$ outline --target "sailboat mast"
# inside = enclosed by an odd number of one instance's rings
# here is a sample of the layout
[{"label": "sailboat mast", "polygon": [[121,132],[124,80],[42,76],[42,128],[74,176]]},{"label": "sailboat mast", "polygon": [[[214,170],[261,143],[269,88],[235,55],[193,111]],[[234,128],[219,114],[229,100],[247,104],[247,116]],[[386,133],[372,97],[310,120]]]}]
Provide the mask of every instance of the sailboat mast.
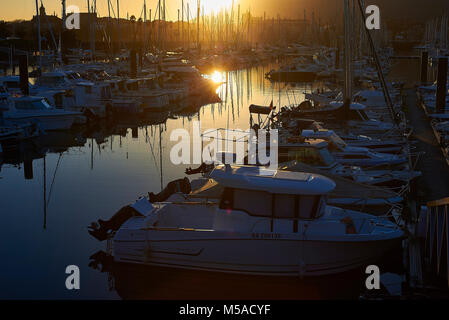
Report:
[{"label": "sailboat mast", "polygon": [[119,0],[117,0],[117,30],[117,34],[118,48],[120,52],[120,36],[121,38],[120,33],[120,16],[119,11],[120,13],[119,4]]},{"label": "sailboat mast", "polygon": [[182,46],[184,49],[184,0],[182,0],[181,16],[182,26],[181,28]]},{"label": "sailboat mast", "polygon": [[187,3],[187,38],[188,46],[190,49],[190,14],[189,3]]},{"label": "sailboat mast", "polygon": [[197,0],[197,47],[199,50],[199,45],[200,41],[199,36],[199,30],[200,14],[200,0]]},{"label": "sailboat mast", "polygon": [[349,4],[349,0],[344,0],[344,43],[345,49],[344,53],[345,61],[344,76],[345,74],[344,89],[344,103],[350,103],[352,98],[352,89],[351,58],[351,47],[350,32],[351,34],[350,25],[350,21]]},{"label": "sailboat mast", "polygon": [[37,25],[38,35],[38,41],[39,59],[39,69],[41,73],[42,67],[42,57],[41,42],[40,23],[40,17],[38,4],[38,0],[35,0],[36,10]]},{"label": "sailboat mast", "polygon": [[95,29],[96,19],[96,0],[93,0],[92,6],[93,8],[93,13],[92,34],[92,60],[94,60],[95,54],[95,35],[96,27]]},{"label": "sailboat mast", "polygon": [[144,16],[143,33],[143,47],[144,53],[146,50],[146,23],[147,17],[146,4],[146,0],[144,0],[143,8]]},{"label": "sailboat mast", "polygon": [[161,50],[161,18],[161,0],[159,0],[158,3],[158,48],[160,52]]}]

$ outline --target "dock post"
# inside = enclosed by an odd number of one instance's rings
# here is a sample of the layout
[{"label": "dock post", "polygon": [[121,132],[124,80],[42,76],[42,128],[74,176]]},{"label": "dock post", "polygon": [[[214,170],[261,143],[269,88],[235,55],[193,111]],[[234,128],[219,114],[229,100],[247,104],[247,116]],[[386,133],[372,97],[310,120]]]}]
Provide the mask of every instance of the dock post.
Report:
[{"label": "dock post", "polygon": [[436,113],[444,113],[445,111],[445,107],[447,87],[447,76],[448,62],[448,58],[446,57],[440,57],[438,63],[438,76],[437,85],[436,108]]},{"label": "dock post", "polygon": [[337,48],[335,54],[335,69],[339,69],[340,67],[340,49],[337,45]]},{"label": "dock post", "polygon": [[136,54],[136,50],[131,50],[130,53],[130,77],[132,78],[136,78],[137,74],[137,67]]},{"label": "dock post", "polygon": [[428,65],[428,53],[427,51],[423,51],[422,53],[421,60],[421,84],[424,85],[427,83]]},{"label": "dock post", "polygon": [[143,51],[141,47],[140,47],[138,51],[139,62],[139,66],[140,70],[142,69],[143,65]]},{"label": "dock post", "polygon": [[24,176],[26,180],[32,180],[33,178],[33,160],[29,159],[25,159],[24,162]]},{"label": "dock post", "polygon": [[19,58],[19,63],[20,83],[20,88],[24,96],[25,95],[29,95],[29,85],[28,64],[28,59],[27,55],[20,55]]}]

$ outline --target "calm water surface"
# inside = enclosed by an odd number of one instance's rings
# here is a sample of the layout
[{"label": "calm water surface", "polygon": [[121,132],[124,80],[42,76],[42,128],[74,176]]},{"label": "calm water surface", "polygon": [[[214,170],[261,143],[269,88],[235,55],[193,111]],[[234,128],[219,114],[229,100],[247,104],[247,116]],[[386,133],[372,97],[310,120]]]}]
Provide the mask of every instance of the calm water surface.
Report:
[{"label": "calm water surface", "polygon": [[[250,116],[247,108],[251,103],[269,105],[272,100],[274,105],[285,104],[302,101],[306,92],[311,90],[311,85],[296,86],[272,84],[263,77],[274,65],[221,74],[224,84],[217,90],[222,102],[205,105],[200,109],[186,105],[187,110],[166,119],[166,114],[141,121],[137,127],[135,121],[122,121],[116,124],[100,125],[93,129],[81,128],[68,133],[51,134],[17,151],[8,153],[0,170],[0,211],[2,219],[0,237],[0,298],[21,298],[44,299],[52,298],[73,299],[115,299],[126,297],[116,289],[119,280],[88,266],[90,256],[100,250],[106,250],[106,244],[97,241],[87,233],[87,225],[98,218],[107,219],[120,208],[150,191],[157,192],[170,181],[184,177],[185,165],[172,165],[169,156],[171,147],[177,142],[170,142],[171,130],[182,128],[192,131],[192,121],[200,120],[202,130],[210,128],[229,128],[248,129]],[[65,287],[65,270],[68,265],[79,265],[81,277],[81,289],[69,291]],[[126,283],[132,286],[132,281],[141,278],[130,279],[135,272],[125,273]],[[159,289],[161,293],[165,290],[163,283]],[[146,289],[151,290],[151,280],[147,285]],[[157,290],[151,296],[158,296]],[[161,298],[171,298],[167,294]]]}]

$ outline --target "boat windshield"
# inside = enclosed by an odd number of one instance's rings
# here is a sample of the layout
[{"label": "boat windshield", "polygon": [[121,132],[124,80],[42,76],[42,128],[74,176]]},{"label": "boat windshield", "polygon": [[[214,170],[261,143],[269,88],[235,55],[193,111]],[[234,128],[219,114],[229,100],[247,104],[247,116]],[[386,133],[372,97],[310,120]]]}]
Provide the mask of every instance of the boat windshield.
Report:
[{"label": "boat windshield", "polygon": [[325,166],[327,167],[332,165],[335,163],[335,159],[328,150],[327,148],[320,148],[320,149],[309,147],[304,148],[299,148],[292,150],[288,151],[288,161],[295,160],[309,165],[316,166]]},{"label": "boat windshield", "polygon": [[68,82],[64,77],[60,76],[44,76],[39,79],[39,85],[44,86],[59,86],[66,85]]},{"label": "boat windshield", "polygon": [[365,112],[366,111],[361,110],[358,110],[358,112],[360,116],[363,121],[368,121],[369,119],[369,118]]},{"label": "boat windshield", "polygon": [[20,83],[17,81],[6,81],[2,83],[4,84],[3,85],[8,89],[20,89]]},{"label": "boat windshield", "polygon": [[46,110],[53,109],[53,108],[45,99],[41,99],[41,100],[15,101],[15,108],[18,110]]},{"label": "boat windshield", "polygon": [[225,188],[221,198],[220,209],[243,211],[253,216],[267,217],[281,219],[314,219],[318,210],[321,197],[320,195],[294,195],[269,193],[264,191],[241,189]]},{"label": "boat windshield", "polygon": [[334,133],[330,136],[330,140],[336,145],[341,148],[343,148],[347,146],[347,144],[336,134]]},{"label": "boat windshield", "polygon": [[321,148],[319,151],[320,154],[323,160],[323,162],[326,166],[330,166],[335,163],[335,159],[332,155],[327,148]]}]

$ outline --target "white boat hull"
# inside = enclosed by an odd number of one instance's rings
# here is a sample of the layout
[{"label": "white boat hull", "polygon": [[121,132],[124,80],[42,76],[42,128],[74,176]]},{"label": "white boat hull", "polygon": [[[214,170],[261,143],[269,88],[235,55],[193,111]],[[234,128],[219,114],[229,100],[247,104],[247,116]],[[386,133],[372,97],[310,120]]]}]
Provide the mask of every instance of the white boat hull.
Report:
[{"label": "white boat hull", "polygon": [[144,230],[121,229],[114,238],[113,246],[115,260],[119,262],[143,264],[154,266],[185,269],[252,275],[273,276],[317,276],[333,274],[348,271],[374,262],[398,243],[398,239],[387,239],[383,241],[344,241],[300,240],[298,235],[287,236],[282,234],[243,234],[224,232],[204,231]]}]

